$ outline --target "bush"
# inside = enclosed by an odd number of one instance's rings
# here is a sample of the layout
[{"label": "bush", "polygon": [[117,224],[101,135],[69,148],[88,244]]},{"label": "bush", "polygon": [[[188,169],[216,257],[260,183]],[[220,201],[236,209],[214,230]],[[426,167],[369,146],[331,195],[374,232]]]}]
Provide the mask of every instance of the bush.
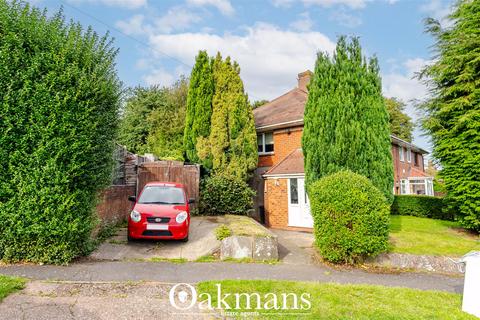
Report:
[{"label": "bush", "polygon": [[251,209],[253,205],[253,197],[255,193],[248,185],[248,184],[239,178],[229,177],[219,175],[206,178],[202,181],[200,195],[200,213],[206,215],[220,215],[227,214],[246,215],[249,209]]},{"label": "bush", "polygon": [[344,262],[351,263],[367,256],[374,256],[387,250],[388,246],[389,218],[389,205],[382,193],[365,177],[350,171],[340,171],[317,181],[312,184],[308,191],[314,222],[315,243],[324,259],[336,263]]},{"label": "bush", "polygon": [[111,178],[114,144],[121,87],[114,68],[116,49],[111,47],[111,40],[107,37],[100,37],[90,29],[84,31],[77,23],[66,24],[61,14],[51,15],[29,7],[22,2],[0,0],[0,205],[0,259],[8,261],[28,261],[46,263],[67,263],[75,257],[84,253],[91,247],[90,236],[95,224],[95,207],[99,190],[110,183]]},{"label": "bush", "polygon": [[215,229],[215,232],[217,240],[221,240],[220,241],[231,236],[232,235],[232,231],[225,225],[223,224],[221,225]]},{"label": "bush", "polygon": [[443,202],[445,200],[440,197],[417,195],[395,195],[393,203],[391,207],[391,214],[396,215],[405,215],[438,219],[454,221],[455,217],[452,211],[447,209]]}]

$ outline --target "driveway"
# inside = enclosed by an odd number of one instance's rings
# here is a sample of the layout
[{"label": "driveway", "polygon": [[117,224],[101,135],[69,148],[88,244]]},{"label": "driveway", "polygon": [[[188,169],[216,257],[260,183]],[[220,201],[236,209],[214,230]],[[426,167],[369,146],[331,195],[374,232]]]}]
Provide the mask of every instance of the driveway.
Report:
[{"label": "driveway", "polygon": [[314,264],[313,263],[314,250],[313,245],[314,238],[312,233],[294,231],[290,231],[274,229],[270,229],[270,231],[277,235],[279,255],[279,259],[282,263],[296,265]]},{"label": "driveway", "polygon": [[215,230],[219,223],[215,217],[192,217],[191,220],[189,242],[173,241],[141,241],[127,242],[127,228],[120,228],[117,232],[117,234],[100,245],[98,249],[91,254],[90,259],[97,260],[118,260],[181,259],[192,261],[212,253],[220,248],[220,242],[216,239]]}]

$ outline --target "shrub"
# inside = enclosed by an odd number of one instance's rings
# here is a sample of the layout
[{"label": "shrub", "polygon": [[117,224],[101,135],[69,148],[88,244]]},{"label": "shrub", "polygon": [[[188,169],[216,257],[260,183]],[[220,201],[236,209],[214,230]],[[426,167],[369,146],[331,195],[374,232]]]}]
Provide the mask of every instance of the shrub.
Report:
[{"label": "shrub", "polygon": [[365,177],[350,171],[341,171],[314,182],[308,189],[314,223],[315,243],[324,259],[335,263],[344,262],[351,263],[367,256],[374,256],[388,249],[389,214],[389,205],[382,193]]},{"label": "shrub", "polygon": [[62,14],[51,15],[29,7],[22,2],[0,0],[0,206],[0,259],[8,261],[27,261],[47,263],[66,263],[90,248],[90,236],[95,224],[95,208],[98,191],[111,182],[113,143],[116,130],[121,87],[114,68],[116,49],[111,47],[111,40],[107,37],[100,37],[90,29],[86,30],[76,23],[65,24]]},{"label": "shrub", "polygon": [[200,210],[201,214],[210,215],[218,215],[229,214],[246,215],[249,209],[251,209],[253,205],[253,197],[255,193],[248,185],[248,184],[239,178],[229,177],[219,175],[206,178],[202,182],[200,196]]},{"label": "shrub", "polygon": [[436,219],[449,220],[453,221],[455,218],[454,213],[444,205],[444,199],[440,197],[425,196],[419,195],[395,195],[394,201],[391,207],[391,214],[398,215],[405,215],[430,218]]},{"label": "shrub", "polygon": [[220,241],[231,236],[232,235],[232,231],[225,225],[223,224],[221,225],[215,229],[215,232],[217,240],[221,240]]}]

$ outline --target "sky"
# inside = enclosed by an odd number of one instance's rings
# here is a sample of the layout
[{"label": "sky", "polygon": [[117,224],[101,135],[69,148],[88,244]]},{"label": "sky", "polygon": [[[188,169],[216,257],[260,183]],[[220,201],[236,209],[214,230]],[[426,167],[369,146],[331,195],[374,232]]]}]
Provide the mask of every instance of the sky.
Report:
[{"label": "sky", "polygon": [[[239,63],[245,87],[251,101],[276,98],[296,86],[297,74],[308,69],[313,71],[317,51],[332,53],[339,35],[358,36],[365,54],[369,56],[376,55],[379,59],[383,94],[388,97],[395,97],[407,103],[406,112],[417,122],[419,115],[414,106],[415,101],[425,99],[428,95],[427,87],[413,76],[431,61],[433,40],[430,35],[424,33],[424,18],[433,17],[448,25],[446,17],[450,11],[453,0],[248,0],[241,1],[223,0],[31,0],[34,6],[47,9],[50,15],[62,8],[66,17],[78,21],[85,26],[91,25],[100,35],[109,31],[119,49],[117,64],[119,76],[125,86],[170,85],[183,75],[189,76],[195,57],[199,50],[207,50],[211,56],[218,51]],[[414,143],[430,151],[431,147],[429,140],[418,127],[414,132]]]}]

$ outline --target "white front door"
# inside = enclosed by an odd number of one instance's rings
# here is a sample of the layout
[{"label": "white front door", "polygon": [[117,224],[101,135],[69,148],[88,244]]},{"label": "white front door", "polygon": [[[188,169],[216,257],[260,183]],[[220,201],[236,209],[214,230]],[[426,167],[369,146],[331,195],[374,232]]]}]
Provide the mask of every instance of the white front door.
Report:
[{"label": "white front door", "polygon": [[304,178],[289,178],[288,181],[288,226],[300,227],[313,228],[313,220],[310,211],[310,206],[309,202],[308,197],[305,190],[305,182]]}]

